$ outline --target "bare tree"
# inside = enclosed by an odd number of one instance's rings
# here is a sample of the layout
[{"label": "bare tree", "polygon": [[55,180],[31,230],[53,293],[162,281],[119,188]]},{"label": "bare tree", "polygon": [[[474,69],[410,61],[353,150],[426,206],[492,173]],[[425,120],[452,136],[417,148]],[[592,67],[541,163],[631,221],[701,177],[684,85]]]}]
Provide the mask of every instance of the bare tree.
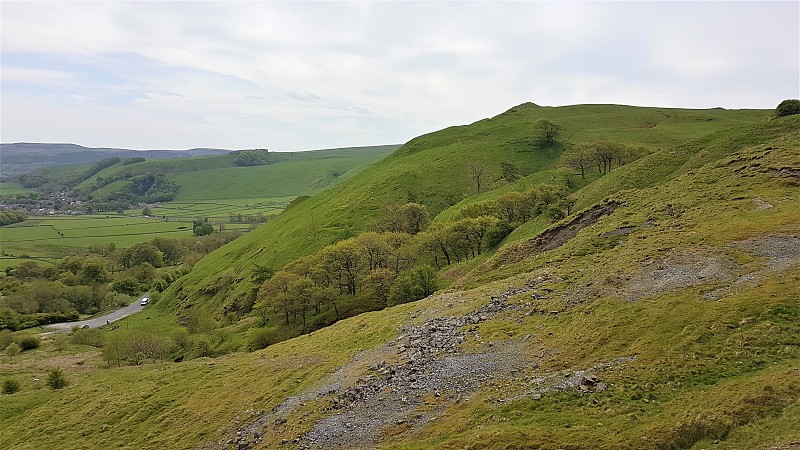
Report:
[{"label": "bare tree", "polygon": [[478,162],[474,162],[471,167],[472,177],[475,183],[478,194],[481,192],[482,185],[484,177],[484,166]]}]

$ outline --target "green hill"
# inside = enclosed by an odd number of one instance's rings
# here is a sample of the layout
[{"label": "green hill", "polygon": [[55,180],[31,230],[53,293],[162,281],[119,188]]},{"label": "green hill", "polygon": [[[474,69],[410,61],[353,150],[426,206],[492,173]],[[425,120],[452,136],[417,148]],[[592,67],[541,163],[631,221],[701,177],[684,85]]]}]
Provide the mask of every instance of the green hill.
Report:
[{"label": "green hill", "polygon": [[236,165],[236,154],[184,158],[168,160],[149,160],[131,163],[124,160],[104,169],[75,187],[99,198],[108,197],[131,183],[128,179],[139,175],[164,174],[168,180],[177,184],[178,188],[174,201],[189,201],[279,197],[305,195],[310,195],[326,189],[357,172],[395,150],[399,146],[360,147],[299,152],[270,152],[268,164],[247,167]]},{"label": "green hill", "polygon": [[[0,365],[0,375],[22,380],[22,391],[4,397],[0,417],[0,440],[14,448],[205,448],[210,449],[333,448],[436,449],[471,448],[762,449],[793,448],[800,439],[800,387],[796,381],[800,354],[800,203],[800,116],[760,121],[754,111],[752,122],[699,131],[695,139],[674,143],[576,188],[577,210],[539,233],[533,230],[478,261],[479,267],[463,275],[454,286],[421,300],[343,320],[329,327],[254,352],[120,368],[106,367],[89,347],[73,347],[72,354],[49,347],[17,355],[17,362]],[[392,192],[413,157],[435,169],[435,153],[471,148],[448,141],[460,134],[448,128],[449,139],[433,134],[424,138],[437,145],[408,152],[413,141],[392,156],[329,191],[290,207],[260,238],[268,247],[267,234],[308,224],[299,212],[315,212],[318,229],[338,210],[358,194],[402,200],[409,191]],[[222,248],[179,283],[184,292],[194,289],[188,281],[212,265],[247,270],[233,258],[254,258],[255,251],[234,245]],[[157,313],[174,305],[164,296],[149,313],[154,319],[135,318],[106,335],[110,338],[145,323],[153,331],[170,321]],[[53,392],[31,379],[44,379],[54,363],[63,368],[71,385]],[[472,187],[454,176],[455,189],[423,196],[435,212],[444,208],[447,194]],[[528,176],[535,177],[537,168],[554,168],[557,149],[530,159]],[[359,217],[334,216],[342,225],[361,226],[373,217],[366,213]],[[420,165],[412,189],[437,183]],[[495,135],[514,121],[502,116],[477,125],[508,123],[484,138],[506,140]],[[467,167],[465,162],[442,162],[453,167],[452,176]],[[361,210],[349,203],[351,216]],[[492,147],[502,158],[512,155]],[[268,260],[265,254],[250,263]]]},{"label": "green hill", "polygon": [[[521,176],[542,177],[542,171],[556,168],[564,145],[597,140],[610,140],[631,145],[640,145],[652,150],[669,148],[732,126],[763,121],[773,112],[764,110],[692,110],[604,105],[582,105],[563,107],[542,107],[526,102],[495,117],[464,126],[452,127],[415,138],[371,168],[327,191],[293,206],[267,225],[206,257],[166,293],[169,299],[190,299],[193,303],[220,314],[224,305],[248,295],[256,285],[249,281],[254,265],[278,270],[289,261],[314,252],[326,245],[355,235],[383,213],[387,204],[413,202],[423,204],[434,215],[463,200],[467,202],[479,193],[474,174],[476,168],[482,172],[482,191],[493,191],[484,195],[492,196],[509,188],[502,172],[503,163],[512,165]],[[535,140],[535,122],[541,119],[548,119],[561,125],[563,140],[541,150]],[[217,292],[212,300],[200,291],[226,280],[237,280],[230,289]]]}]

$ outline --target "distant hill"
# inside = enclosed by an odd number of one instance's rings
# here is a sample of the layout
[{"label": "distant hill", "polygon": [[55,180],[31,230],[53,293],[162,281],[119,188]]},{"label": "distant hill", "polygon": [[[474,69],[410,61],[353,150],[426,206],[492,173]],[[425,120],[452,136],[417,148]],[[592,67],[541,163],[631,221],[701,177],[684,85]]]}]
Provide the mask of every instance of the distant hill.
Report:
[{"label": "distant hill", "polygon": [[63,166],[48,166],[18,175],[13,178],[22,186],[44,193],[63,192],[98,211],[114,211],[139,202],[155,203],[174,200],[182,202],[284,197],[291,198],[298,196],[315,194],[349,178],[397,149],[399,145],[356,147],[295,152],[261,152],[264,160],[256,165],[242,165],[242,152],[235,151],[219,154],[167,159],[156,159],[111,157],[92,163]]},{"label": "distant hill", "polygon": [[44,167],[92,163],[110,157],[128,158],[141,157],[148,159],[167,159],[197,156],[227,154],[231,150],[206,148],[197,148],[186,150],[137,150],[113,148],[91,148],[74,144],[60,143],[9,143],[0,145],[0,155],[2,155],[2,163],[0,170],[0,176],[11,176]]}]

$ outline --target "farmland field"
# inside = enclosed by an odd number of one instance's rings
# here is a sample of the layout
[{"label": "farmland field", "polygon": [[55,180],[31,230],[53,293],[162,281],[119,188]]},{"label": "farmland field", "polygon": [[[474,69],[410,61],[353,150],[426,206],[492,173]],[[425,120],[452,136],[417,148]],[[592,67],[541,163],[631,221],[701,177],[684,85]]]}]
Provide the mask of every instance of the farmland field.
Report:
[{"label": "farmland field", "polygon": [[[0,247],[2,251],[0,258],[0,270],[32,259],[44,263],[53,263],[65,255],[84,252],[91,246],[114,244],[119,248],[126,248],[141,242],[149,241],[156,237],[181,238],[188,238],[192,236],[192,221],[194,217],[161,219],[136,216],[105,215],[63,216],[33,216],[24,222],[0,228]],[[250,224],[223,224],[226,231],[249,230]],[[210,216],[209,221],[216,222]]]},{"label": "farmland field", "polygon": [[[231,222],[231,215],[251,215],[256,216],[260,214],[267,216],[277,214],[289,204],[295,197],[291,196],[281,197],[233,199],[195,201],[176,201],[165,203],[160,206],[151,208],[152,215],[182,221],[190,221],[197,218],[205,218],[213,222]],[[132,209],[125,213],[139,214],[142,209]]]},{"label": "farmland field", "polygon": [[14,182],[4,182],[0,184],[0,197],[33,192],[33,190],[25,187],[18,183]]}]

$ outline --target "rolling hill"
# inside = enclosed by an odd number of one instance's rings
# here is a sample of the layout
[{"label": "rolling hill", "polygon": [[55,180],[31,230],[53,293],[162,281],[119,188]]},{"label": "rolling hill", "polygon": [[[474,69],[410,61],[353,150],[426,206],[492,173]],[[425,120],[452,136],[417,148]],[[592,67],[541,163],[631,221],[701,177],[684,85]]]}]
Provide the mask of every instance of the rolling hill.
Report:
[{"label": "rolling hill", "polygon": [[[412,140],[392,155],[334,187],[288,208],[278,219],[207,256],[153,304],[147,318],[133,318],[122,326],[155,330],[173,326],[175,311],[188,305],[215,312],[227,299],[201,293],[200,288],[225,273],[250,290],[250,273],[257,263],[276,266],[362,229],[381,212],[381,202],[421,201],[434,212],[453,216],[468,205],[564,175],[557,162],[565,142],[543,150],[525,145],[534,121],[546,117],[571,130],[592,128],[592,137],[648,146],[647,156],[571,186],[576,206],[569,216],[551,223],[535,218],[519,228],[497,250],[443,271],[458,271],[452,285],[424,299],[360,315],[251,353],[115,368],[100,360],[93,348],[67,354],[45,349],[0,370],[23,377],[23,391],[5,397],[0,414],[0,440],[22,450],[59,445],[72,448],[325,449],[356,448],[407,449],[593,449],[791,449],[800,441],[800,388],[797,382],[800,327],[800,116],[775,119],[766,111],[709,111],[643,109],[618,106],[543,108],[528,104],[472,125],[448,129]],[[43,377],[53,363],[64,369],[71,383],[65,390],[49,391],[30,379]],[[668,117],[647,129],[674,126],[676,134],[651,135],[629,125],[657,112]],[[479,194],[468,169],[477,160],[490,175],[487,190]],[[517,165],[522,178],[513,182],[498,182],[501,161]],[[235,340],[234,328],[226,328],[214,336],[222,342]],[[257,328],[254,318],[246,318],[232,327]],[[49,350],[58,360],[43,359]],[[126,330],[107,331],[110,338]]]},{"label": "rolling hill", "polygon": [[[198,264],[167,293],[169,299],[188,298],[205,308],[220,313],[224,305],[249,294],[255,286],[249,282],[249,275],[256,265],[277,270],[290,261],[318,250],[324,246],[355,235],[366,229],[370,221],[382,215],[387,204],[413,202],[424,204],[434,216],[457,202],[493,195],[526,185],[528,175],[539,181],[553,179],[556,174],[542,173],[556,168],[564,145],[597,140],[612,140],[627,144],[644,146],[650,150],[667,149],[732,126],[763,121],[773,112],[762,110],[689,110],[608,105],[582,105],[562,107],[543,107],[526,102],[492,118],[479,121],[471,125],[452,127],[415,138],[365,172],[343,182],[334,188],[293,206],[268,225],[211,254]],[[561,124],[565,141],[540,150],[535,141],[535,122],[541,119],[547,119]],[[232,289],[211,299],[200,291],[224,278],[237,279]],[[502,163],[512,164],[523,178],[510,188],[502,176]],[[473,167],[480,167],[484,174],[484,194],[478,193],[473,174]]]},{"label": "rolling hill", "polygon": [[0,152],[3,156],[2,177],[12,176],[44,167],[93,163],[100,160],[111,157],[129,158],[142,157],[149,159],[167,159],[209,155],[227,154],[229,150],[220,149],[200,148],[179,151],[167,150],[135,150],[112,148],[96,148],[86,147],[74,144],[42,143],[5,143],[0,145]]}]

